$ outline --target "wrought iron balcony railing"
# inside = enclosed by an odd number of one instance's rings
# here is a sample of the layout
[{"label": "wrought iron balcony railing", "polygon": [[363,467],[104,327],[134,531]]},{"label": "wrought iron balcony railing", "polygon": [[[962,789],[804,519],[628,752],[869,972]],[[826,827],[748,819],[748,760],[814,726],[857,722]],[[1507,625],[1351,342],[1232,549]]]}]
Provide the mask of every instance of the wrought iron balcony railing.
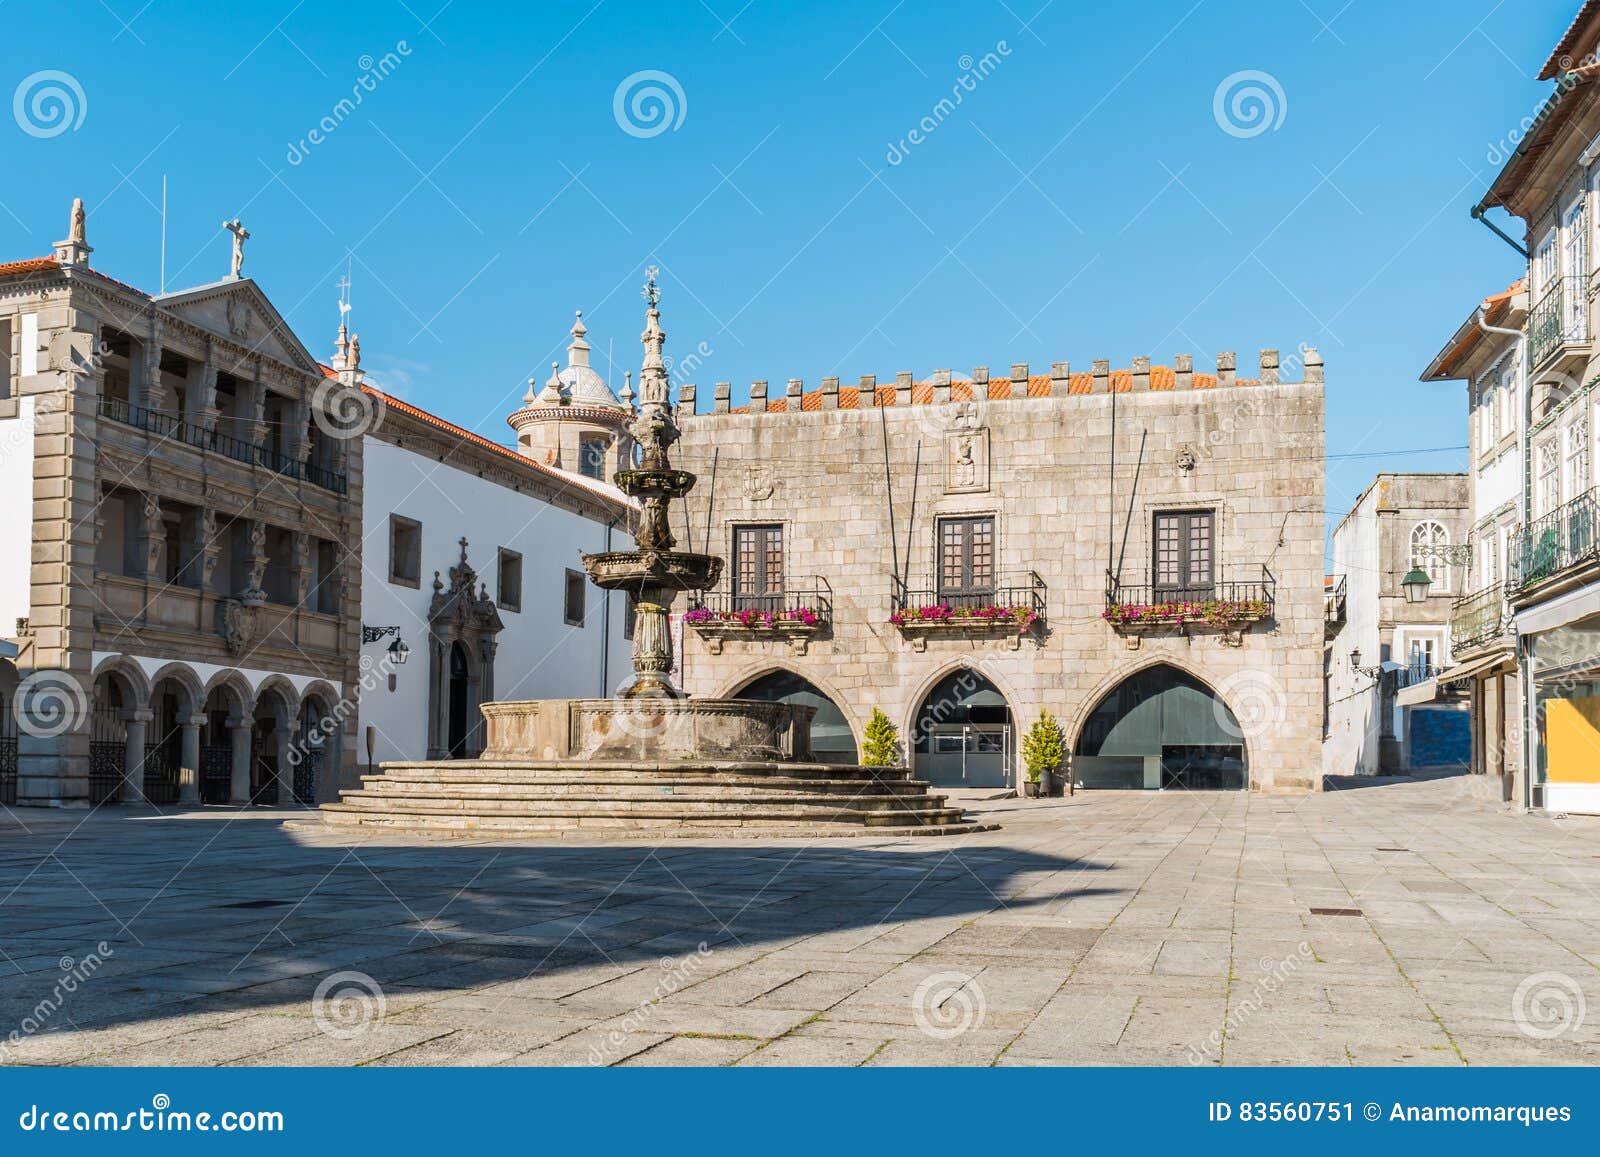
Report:
[{"label": "wrought iron balcony railing", "polygon": [[1335,635],[1347,620],[1347,575],[1331,576],[1333,581],[1325,584],[1325,637],[1330,638]]},{"label": "wrought iron balcony railing", "polygon": [[324,465],[307,463],[303,466],[296,457],[206,427],[180,416],[155,410],[113,397],[101,397],[99,408],[100,416],[140,430],[159,438],[175,441],[246,464],[257,465],[290,477],[302,477],[312,484],[339,494],[347,493],[347,478],[344,472]]},{"label": "wrought iron balcony railing", "polygon": [[1106,607],[1103,617],[1114,626],[1126,629],[1145,629],[1197,623],[1224,627],[1235,627],[1271,617],[1275,610],[1276,579],[1265,564],[1251,564],[1224,570],[1220,579],[1211,583],[1183,586],[1123,584],[1116,576],[1107,574]]},{"label": "wrought iron balcony railing", "polygon": [[1507,591],[1518,593],[1558,575],[1570,568],[1600,557],[1600,538],[1597,534],[1597,518],[1600,514],[1594,490],[1590,490],[1539,519],[1518,529],[1512,541],[1507,566]]},{"label": "wrought iron balcony railing", "polygon": [[1451,623],[1452,653],[1457,656],[1470,649],[1508,632],[1511,621],[1503,584],[1497,583],[1478,591],[1461,597],[1454,604]]},{"label": "wrought iron balcony railing", "polygon": [[832,594],[830,584],[821,576],[806,576],[795,580],[784,579],[779,590],[756,594],[733,591],[698,592],[692,597],[684,622],[701,631],[770,631],[784,632],[821,630],[832,623]]},{"label": "wrought iron balcony railing", "polygon": [[1422,683],[1437,676],[1441,670],[1431,662],[1426,660],[1413,660],[1405,667],[1396,672],[1396,682],[1398,688],[1404,688]]},{"label": "wrought iron balcony railing", "polygon": [[1586,288],[1576,277],[1557,278],[1539,300],[1529,315],[1528,330],[1530,365],[1537,368],[1563,346],[1588,340]]},{"label": "wrought iron balcony railing", "polygon": [[989,630],[1024,633],[1046,618],[1046,585],[1038,574],[1030,570],[1013,580],[1003,580],[996,585],[962,589],[913,589],[897,576],[891,576],[891,622],[903,630]]}]

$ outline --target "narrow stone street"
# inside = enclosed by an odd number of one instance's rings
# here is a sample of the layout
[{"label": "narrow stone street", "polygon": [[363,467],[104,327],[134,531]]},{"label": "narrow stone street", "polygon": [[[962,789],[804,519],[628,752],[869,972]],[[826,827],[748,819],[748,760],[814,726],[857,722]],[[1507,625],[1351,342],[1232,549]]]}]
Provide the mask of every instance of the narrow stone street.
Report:
[{"label": "narrow stone street", "polygon": [[1315,795],[1085,793],[1068,800],[972,802],[972,811],[1003,829],[958,839],[515,843],[372,837],[361,842],[283,829],[284,812],[10,812],[0,822],[0,1059],[12,1064],[488,1064],[759,1065],[1282,1064],[1589,1064],[1600,1041],[1600,1019],[1585,1003],[1600,994],[1600,821],[1512,814],[1473,778],[1393,781]]}]

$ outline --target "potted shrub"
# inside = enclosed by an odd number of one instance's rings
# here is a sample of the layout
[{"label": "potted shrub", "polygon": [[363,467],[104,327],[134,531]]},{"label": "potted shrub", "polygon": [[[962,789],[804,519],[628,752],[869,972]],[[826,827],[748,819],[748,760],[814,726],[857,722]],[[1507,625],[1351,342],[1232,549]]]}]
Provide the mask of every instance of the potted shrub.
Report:
[{"label": "potted shrub", "polygon": [[1050,795],[1049,778],[1061,765],[1064,755],[1064,736],[1058,724],[1047,710],[1041,710],[1040,716],[1032,725],[1022,741],[1022,752],[1027,778],[1023,793],[1030,798]]},{"label": "potted shrub", "polygon": [[870,767],[896,767],[902,764],[902,751],[896,727],[881,710],[875,707],[865,731],[865,743],[862,755],[862,765]]}]

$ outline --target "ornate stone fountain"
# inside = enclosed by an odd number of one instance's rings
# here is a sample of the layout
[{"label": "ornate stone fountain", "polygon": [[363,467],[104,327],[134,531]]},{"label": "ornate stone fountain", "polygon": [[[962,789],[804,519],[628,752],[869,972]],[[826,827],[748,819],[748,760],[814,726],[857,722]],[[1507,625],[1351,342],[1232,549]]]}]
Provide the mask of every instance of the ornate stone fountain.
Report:
[{"label": "ornate stone fountain", "polygon": [[621,692],[628,699],[680,699],[684,693],[672,683],[673,651],[668,617],[676,593],[714,588],[720,577],[723,561],[720,557],[673,550],[676,542],[670,528],[669,503],[685,496],[696,484],[696,475],[671,467],[669,450],[680,435],[672,413],[669,384],[662,353],[666,335],[661,328],[656,268],[650,267],[644,293],[648,307],[646,328],[641,338],[646,352],[640,375],[638,416],[630,428],[639,451],[638,466],[617,472],[613,480],[622,491],[641,501],[642,511],[634,550],[585,555],[582,562],[592,582],[603,589],[627,591],[636,597],[632,658],[634,681]]},{"label": "ornate stone fountain", "polygon": [[673,650],[668,615],[678,592],[713,588],[721,576],[722,558],[677,550],[670,528],[669,504],[694,488],[695,475],[672,467],[669,450],[679,435],[672,411],[654,268],[643,292],[648,306],[638,415],[630,428],[639,448],[637,466],[616,473],[616,485],[642,503],[635,549],[583,556],[591,582],[636,596],[632,680],[613,698],[484,703],[487,746],[480,759],[390,763],[321,813],[327,826],[377,828],[447,835],[737,836],[932,835],[987,830],[970,822],[902,768],[816,764],[809,739],[814,707],[756,700],[689,698],[672,682]]}]

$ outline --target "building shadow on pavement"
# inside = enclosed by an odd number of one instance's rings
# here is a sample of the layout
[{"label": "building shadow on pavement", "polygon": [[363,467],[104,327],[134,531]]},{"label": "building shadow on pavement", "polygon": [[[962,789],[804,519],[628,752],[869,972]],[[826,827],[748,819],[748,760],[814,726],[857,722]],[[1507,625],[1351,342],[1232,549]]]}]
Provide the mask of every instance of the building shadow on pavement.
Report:
[{"label": "building shadow on pavement", "polygon": [[[978,943],[971,920],[1007,909],[1031,914],[1014,926],[1018,956],[1053,952],[1052,906],[1117,891],[1093,885],[1104,864],[952,838],[753,842],[473,843],[376,837],[353,842],[287,831],[278,817],[247,813],[158,814],[118,810],[84,818],[61,813],[0,827],[0,1061],[52,1064],[51,1037],[211,1012],[276,1011],[307,1017],[319,986],[336,973],[358,972],[395,1004],[464,992],[586,1002],[599,993],[621,1009],[651,998],[646,980],[678,968],[700,980],[795,945],[844,967],[853,952],[892,961],[929,949],[956,954]],[[62,977],[87,970],[93,971],[63,994]]]}]

